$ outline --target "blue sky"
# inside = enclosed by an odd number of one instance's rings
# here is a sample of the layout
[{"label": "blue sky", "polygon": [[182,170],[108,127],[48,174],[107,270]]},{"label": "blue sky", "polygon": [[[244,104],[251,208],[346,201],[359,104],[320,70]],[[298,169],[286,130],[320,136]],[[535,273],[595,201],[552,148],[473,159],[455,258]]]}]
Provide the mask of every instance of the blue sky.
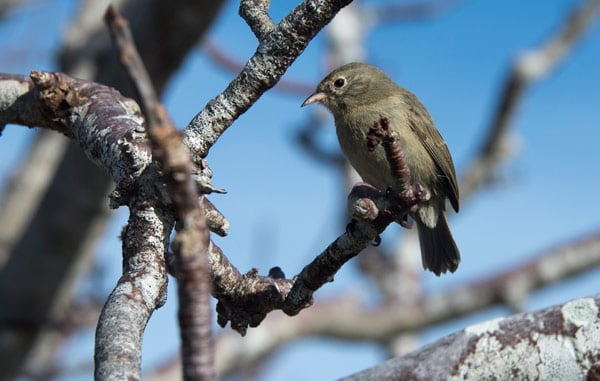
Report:
[{"label": "blue sky", "polygon": [[[595,23],[571,55],[551,76],[527,89],[510,131],[519,146],[519,152],[503,169],[504,183],[462,204],[460,214],[451,217],[451,226],[464,258],[456,274],[439,278],[423,272],[424,287],[433,292],[491,275],[531,258],[548,248],[600,229],[600,207],[596,198],[600,187],[600,153],[597,147],[600,136],[600,79],[597,66],[600,61],[600,28]],[[288,276],[296,273],[342,231],[346,220],[341,176],[307,156],[294,143],[295,133],[314,110],[298,107],[307,94],[294,96],[273,90],[264,96],[223,135],[208,157],[214,173],[214,185],[228,189],[229,194],[210,197],[232,223],[230,237],[214,239],[242,272],[256,266],[264,273],[275,264],[281,266]],[[368,62],[380,67],[398,83],[416,93],[432,114],[452,153],[459,174],[475,152],[494,111],[503,82],[516,55],[545,41],[557,28],[576,1],[558,0],[495,1],[467,0],[443,16],[420,22],[389,24],[373,29],[368,38]],[[0,27],[0,71],[25,74],[34,69],[53,69],[52,56],[74,4],[70,0],[41,1],[8,17]],[[310,339],[289,346],[270,363],[274,366],[261,379],[333,379],[382,361],[381,353],[372,346]],[[178,126],[184,127],[196,112],[225,87],[235,75],[218,68],[201,50],[193,52],[166,90],[164,100]],[[237,12],[238,3],[229,2],[208,37],[241,62],[251,57],[257,41]],[[174,325],[176,301],[172,281],[169,303],[150,321],[144,343],[144,365],[146,369],[177,348],[178,333]],[[597,292],[599,270],[593,270],[582,276],[530,296],[527,309],[539,308]],[[33,133],[25,128],[8,126],[0,140],[0,184],[5,185]],[[323,75],[324,38],[317,37],[284,77],[316,84]],[[116,238],[127,214],[121,209],[98,250],[98,260],[107,271],[106,289],[107,293],[120,273],[119,243]],[[341,270],[334,282],[318,292],[316,298],[343,292],[362,292],[366,283],[357,281],[352,262]],[[432,328],[422,335],[426,342],[475,322],[508,313],[507,309],[495,308],[469,318]],[[91,332],[76,339],[68,353],[91,357],[93,345]],[[293,2],[272,2],[272,17],[277,20],[288,12]],[[322,132],[324,143],[337,150],[333,127]],[[384,236],[390,241],[401,230],[394,228]],[[385,1],[361,3],[371,7]],[[11,60],[11,52],[19,56]]]}]

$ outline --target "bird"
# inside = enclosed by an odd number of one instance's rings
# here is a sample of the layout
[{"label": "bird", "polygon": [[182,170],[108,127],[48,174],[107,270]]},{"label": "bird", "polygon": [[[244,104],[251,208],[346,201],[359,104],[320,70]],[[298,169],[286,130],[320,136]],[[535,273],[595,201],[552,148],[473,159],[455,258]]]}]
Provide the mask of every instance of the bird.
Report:
[{"label": "bird", "polygon": [[367,146],[367,133],[376,121],[386,118],[391,130],[396,134],[406,163],[410,171],[410,184],[420,186],[428,196],[420,199],[418,204],[411,208],[409,214],[416,223],[420,245],[423,268],[439,275],[448,271],[455,272],[460,262],[460,253],[450,230],[445,213],[447,198],[455,211],[459,212],[459,193],[454,164],[447,146],[426,108],[412,92],[398,85],[379,69],[366,63],[354,62],[342,66],[329,73],[318,85],[315,92],[302,103],[302,107],[316,103],[322,104],[333,114],[337,137],[343,154],[365,182],[384,192],[388,192],[394,183],[389,164],[381,145],[369,150]]}]

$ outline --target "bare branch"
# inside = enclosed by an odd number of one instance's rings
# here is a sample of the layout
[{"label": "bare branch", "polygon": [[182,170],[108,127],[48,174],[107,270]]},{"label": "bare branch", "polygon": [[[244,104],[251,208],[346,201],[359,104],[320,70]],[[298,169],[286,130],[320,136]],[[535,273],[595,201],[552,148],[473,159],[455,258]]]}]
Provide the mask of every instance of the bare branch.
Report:
[{"label": "bare branch", "polygon": [[499,162],[504,161],[511,152],[507,148],[507,132],[519,104],[526,89],[536,81],[547,75],[560,64],[567,54],[581,38],[600,12],[600,0],[587,0],[583,5],[574,10],[570,16],[566,19],[560,31],[555,35],[550,37],[548,41],[538,48],[525,53],[515,61],[503,91],[486,137],[478,153],[467,167],[460,182],[461,186],[461,197],[464,199],[477,189],[488,184],[494,180],[495,170]]},{"label": "bare branch", "polygon": [[278,24],[276,28],[261,41],[255,53],[248,61],[244,69],[229,85],[225,91],[210,101],[202,111],[196,115],[185,130],[184,142],[192,153],[194,162],[198,162],[201,158],[206,156],[210,148],[227,128],[259,98],[264,92],[273,87],[293,62],[303,51],[309,42],[334,16],[340,9],[351,2],[351,0],[306,0],[298,6]]},{"label": "bare branch", "polygon": [[43,195],[39,190],[46,188],[56,173],[58,163],[64,154],[65,147],[70,141],[52,131],[42,129],[34,139],[29,148],[29,154],[14,171],[15,175],[5,189],[0,202],[0,245],[0,268],[9,257],[25,227],[30,221],[41,202]]},{"label": "bare branch", "polygon": [[261,330],[278,333],[264,337],[258,342],[249,334],[247,339],[242,339],[230,332],[225,332],[217,338],[217,365],[220,373],[227,373],[241,364],[252,364],[286,344],[301,337],[326,337],[349,341],[373,341],[385,344],[391,339],[405,333],[412,332],[446,321],[463,317],[494,305],[522,303],[524,297],[535,291],[600,265],[600,231],[585,238],[578,239],[556,248],[551,249],[530,262],[496,275],[439,294],[427,295],[416,301],[414,305],[408,306],[394,299],[384,300],[380,306],[366,306],[358,296],[347,295],[343,297],[321,300],[302,312],[301,319],[290,319],[282,315],[270,315],[262,324]]},{"label": "bare branch", "polygon": [[449,11],[465,0],[430,0],[428,1],[418,1],[411,3],[404,2],[400,3],[392,3],[377,6],[370,10],[375,22],[379,24],[394,22],[418,21],[432,18]]},{"label": "bare branch", "polygon": [[312,294],[325,283],[332,280],[334,275],[341,266],[367,246],[379,233],[372,224],[358,221],[351,230],[341,236],[302,270],[302,272],[291,280],[261,276],[254,270],[242,276],[229,262],[218,247],[212,243],[209,258],[213,276],[213,296],[219,300],[217,307],[219,325],[224,326],[229,320],[233,329],[244,335],[249,326],[253,327],[258,326],[268,313],[276,309],[280,309],[291,316],[312,305]]},{"label": "bare branch", "polygon": [[297,275],[291,281],[282,277],[259,276],[256,269],[242,276],[229,262],[216,245],[211,245],[209,256],[214,282],[213,294],[219,301],[217,308],[219,324],[224,327],[229,320],[233,329],[244,335],[248,327],[258,326],[268,313],[279,308],[289,315],[294,315],[313,304],[313,293],[326,283],[331,281],[342,265],[355,256],[375,240],[378,236],[394,219],[396,215],[403,215],[414,202],[413,198],[403,199],[401,194],[394,198],[393,213],[386,209],[390,204],[388,198],[372,187],[375,192],[370,191],[359,184],[350,196],[351,203],[359,203],[358,210],[361,202],[370,201],[374,209],[363,219],[354,220],[348,227],[346,232],[340,236],[332,243]]},{"label": "bare branch", "polygon": [[168,244],[167,240],[173,224],[172,218],[158,205],[143,200],[137,205],[132,205],[128,224],[123,234],[123,256],[124,271],[116,286],[110,295],[101,313],[96,331],[95,360],[95,380],[130,379],[141,379],[141,346],[144,329],[153,311],[165,303],[167,280],[164,256]]},{"label": "bare branch", "polygon": [[151,82],[150,78],[138,53],[126,21],[118,13],[114,8],[109,7],[105,18],[121,56],[121,62],[130,75],[139,94],[148,120],[148,134],[153,150],[153,156],[160,166],[179,219],[182,225],[172,243],[176,258],[179,301],[179,321],[181,332],[183,368],[184,380],[213,380],[215,376],[211,328],[212,314],[210,301],[211,279],[207,257],[209,234],[204,213],[199,202],[199,196],[192,175],[194,171],[192,163],[176,128],[160,102]]},{"label": "bare branch", "polygon": [[[0,88],[4,89],[18,84],[18,91],[2,93],[10,95],[5,107],[0,110],[0,123],[13,123],[54,129],[68,136],[75,138],[90,160],[108,172],[123,190],[131,186],[134,179],[140,176],[151,162],[150,148],[146,142],[142,116],[136,103],[122,96],[114,89],[91,82],[71,78],[61,73],[35,72],[31,73],[31,79],[21,76],[8,76],[0,73]],[[123,165],[122,159],[129,164]]]}]

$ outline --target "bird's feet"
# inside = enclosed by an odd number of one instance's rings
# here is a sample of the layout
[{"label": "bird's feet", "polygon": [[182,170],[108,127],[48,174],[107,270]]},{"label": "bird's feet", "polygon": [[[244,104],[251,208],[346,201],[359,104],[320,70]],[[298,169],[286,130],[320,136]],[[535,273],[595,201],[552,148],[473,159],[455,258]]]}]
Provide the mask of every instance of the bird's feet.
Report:
[{"label": "bird's feet", "polygon": [[428,201],[430,198],[430,192],[421,185],[422,184],[416,183],[418,184],[410,185],[400,196],[407,205],[412,206],[424,201]]}]

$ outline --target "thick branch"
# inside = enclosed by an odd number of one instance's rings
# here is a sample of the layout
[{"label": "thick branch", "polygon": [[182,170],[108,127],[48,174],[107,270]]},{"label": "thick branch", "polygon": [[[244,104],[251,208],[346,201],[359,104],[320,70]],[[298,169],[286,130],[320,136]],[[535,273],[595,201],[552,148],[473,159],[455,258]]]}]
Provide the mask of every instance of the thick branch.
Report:
[{"label": "thick branch", "polygon": [[[151,162],[150,148],[146,142],[143,118],[135,102],[119,94],[116,90],[96,83],[75,79],[60,73],[38,72],[33,71],[30,79],[22,76],[11,76],[0,73],[0,93],[9,95],[0,106],[0,123],[10,123],[51,128],[75,139],[83,149],[89,159],[109,173],[120,187],[126,188],[146,169]],[[6,88],[15,88],[15,83],[20,84],[17,92],[7,93]]]},{"label": "thick branch", "polygon": [[378,366],[342,379],[356,381],[394,379],[427,380],[437,379],[460,380],[508,379],[532,380],[569,380],[596,379],[600,365],[600,294],[594,297],[575,300],[562,305],[541,310],[488,321],[472,326],[407,355],[389,360]]},{"label": "thick branch", "polygon": [[153,311],[163,305],[166,300],[166,292],[167,280],[164,256],[167,246],[167,239],[172,228],[172,219],[160,208],[149,202],[143,202],[138,205],[132,206],[127,227],[123,233],[123,256],[124,271],[117,285],[109,297],[101,313],[96,331],[95,360],[95,380],[137,380],[141,379],[141,346],[144,329]]}]

